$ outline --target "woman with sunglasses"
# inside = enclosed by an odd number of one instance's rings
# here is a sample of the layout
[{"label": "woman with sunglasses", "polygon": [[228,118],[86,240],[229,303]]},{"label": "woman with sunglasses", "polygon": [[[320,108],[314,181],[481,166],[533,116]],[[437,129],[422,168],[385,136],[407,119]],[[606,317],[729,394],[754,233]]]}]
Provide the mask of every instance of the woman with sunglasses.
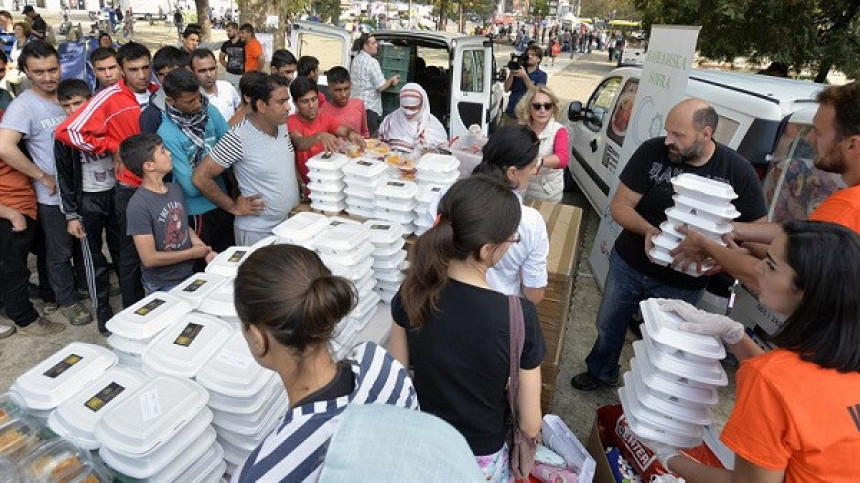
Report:
[{"label": "woman with sunglasses", "polygon": [[[506,438],[509,429],[506,393],[510,363],[510,316],[508,296],[493,290],[487,282],[487,271],[500,260],[511,246],[519,242],[520,201],[507,184],[484,175],[475,175],[454,184],[442,198],[436,225],[418,238],[412,250],[412,262],[402,286],[392,301],[391,310],[393,321],[390,348],[392,355],[406,367],[411,363],[414,370],[413,380],[422,410],[437,416],[454,426],[466,439],[488,481],[508,481],[510,476]],[[541,427],[540,393],[541,387],[540,364],[546,350],[535,306],[523,299],[524,341],[519,371],[518,416],[519,426],[527,436],[536,437]]]},{"label": "woman with sunglasses", "polygon": [[766,353],[745,333],[743,325],[724,316],[703,312],[682,301],[664,301],[662,309],[674,311],[688,322],[679,327],[690,332],[720,336],[741,362],[737,375],[735,406],[720,438],[735,454],[734,472],[705,466],[665,445],[646,442],[664,466],[690,482],[748,481],[763,482],[860,482],[860,467],[856,464],[860,449],[860,301],[857,290],[860,285],[860,235],[839,225],[822,222],[788,222],[768,250],[767,257],[758,263],[759,300],[769,308],[788,317],[772,340],[779,348]]},{"label": "woman with sunglasses", "polygon": [[525,196],[527,198],[558,202],[562,199],[564,187],[564,176],[563,169],[567,166],[569,159],[569,143],[567,129],[556,120],[559,115],[559,101],[556,95],[547,87],[543,85],[537,85],[529,90],[516,106],[517,119],[535,132],[540,140],[539,156],[536,175],[532,179]]}]

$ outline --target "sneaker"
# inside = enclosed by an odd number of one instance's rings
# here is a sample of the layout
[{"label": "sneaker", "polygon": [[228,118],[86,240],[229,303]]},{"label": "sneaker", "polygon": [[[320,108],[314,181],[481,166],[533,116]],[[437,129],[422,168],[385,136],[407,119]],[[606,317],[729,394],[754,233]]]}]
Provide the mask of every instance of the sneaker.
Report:
[{"label": "sneaker", "polygon": [[59,305],[55,302],[45,302],[45,304],[43,308],[43,314],[48,315],[50,315],[54,313],[58,310],[59,310]]},{"label": "sneaker", "polygon": [[571,380],[571,385],[576,389],[583,391],[591,391],[596,389],[614,387],[618,385],[618,379],[611,382],[605,382],[598,379],[592,375],[587,371],[586,371],[574,376]]},{"label": "sneaker", "polygon": [[97,323],[99,332],[102,336],[107,337],[111,335],[111,332],[106,328],[106,324],[113,316],[113,311],[109,306],[104,308],[100,308],[97,312]]},{"label": "sneaker", "polygon": [[63,314],[68,320],[71,325],[85,325],[89,323],[93,320],[92,316],[86,308],[81,303],[77,303],[67,307],[62,307],[61,310]]},{"label": "sneaker", "polygon": [[8,337],[12,335],[16,332],[16,327],[12,325],[9,325],[0,323],[0,339],[3,339]]},{"label": "sneaker", "polygon": [[40,317],[33,322],[25,327],[19,327],[18,330],[22,335],[35,336],[45,336],[58,333],[64,330],[65,326],[59,323],[53,322],[43,317]]}]

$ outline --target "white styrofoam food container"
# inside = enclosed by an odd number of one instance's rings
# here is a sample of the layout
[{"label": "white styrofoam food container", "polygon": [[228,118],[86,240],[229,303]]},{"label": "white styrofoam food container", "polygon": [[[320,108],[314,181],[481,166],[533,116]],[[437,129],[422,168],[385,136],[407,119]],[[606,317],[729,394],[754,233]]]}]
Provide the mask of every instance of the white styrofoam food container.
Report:
[{"label": "white styrofoam food container", "polygon": [[701,443],[702,438],[697,436],[681,435],[645,420],[640,420],[642,410],[631,399],[627,393],[627,389],[623,387],[619,389],[619,398],[622,402],[625,417],[629,428],[639,439],[657,442],[675,447],[682,448],[694,447]]},{"label": "white styrofoam food container", "polygon": [[[320,252],[319,255],[324,264],[331,270],[335,270],[335,267],[341,267],[345,268],[358,266],[364,260],[372,259],[373,250],[373,246],[370,242],[365,242],[356,247],[350,252],[339,254],[324,253]],[[346,278],[353,278],[358,277],[358,273],[352,277]]]},{"label": "white styrofoam food container", "polygon": [[327,229],[329,225],[329,221],[327,217],[318,213],[308,212],[302,212],[294,215],[278,225],[273,230],[273,234],[277,236],[288,243],[302,245],[308,243],[315,237]]},{"label": "white styrofoam food container", "polygon": [[671,179],[671,182],[676,193],[698,199],[704,201],[723,202],[730,201],[738,197],[732,186],[726,183],[689,173],[683,173]]},{"label": "white styrofoam food container", "polygon": [[323,152],[312,157],[307,161],[306,166],[310,169],[317,171],[339,172],[350,160],[346,155],[337,152],[327,153]]},{"label": "white styrofoam food container", "polygon": [[379,199],[393,201],[409,201],[414,202],[418,189],[417,184],[413,182],[404,180],[389,178],[376,187],[374,193]]},{"label": "white styrofoam food container", "polygon": [[446,173],[454,171],[459,173],[458,170],[460,163],[459,159],[452,155],[448,155],[432,153],[427,153],[420,157],[416,164],[417,173],[426,172],[435,172]]},{"label": "white styrofoam food container", "polygon": [[707,364],[690,361],[683,353],[667,354],[655,348],[649,336],[643,332],[643,340],[634,342],[634,351],[637,343],[641,345],[640,354],[644,349],[644,354],[648,357],[653,366],[664,372],[693,381],[701,385],[712,386],[726,386],[728,382],[727,376],[721,365],[717,361]]},{"label": "white styrofoam food container", "polygon": [[318,211],[325,213],[337,214],[344,210],[346,206],[343,202],[332,203],[328,203],[317,201],[312,200],[310,204],[311,208]]},{"label": "white styrofoam food container", "polygon": [[425,207],[429,209],[431,204],[436,201],[439,200],[446,190],[439,186],[423,184],[419,184],[418,191],[416,197],[417,202],[419,203],[419,207]]},{"label": "white styrofoam food container", "polygon": [[309,197],[311,202],[315,202],[321,204],[345,204],[345,194],[339,191],[331,192],[311,191]]},{"label": "white styrofoam food container", "polygon": [[419,184],[428,183],[436,187],[440,188],[452,185],[459,177],[459,171],[454,171],[445,173],[429,171],[425,172],[419,171],[416,176],[416,179]]},{"label": "white styrofoam food container", "polygon": [[352,177],[364,179],[371,179],[376,178],[386,173],[387,169],[386,163],[359,158],[351,160],[345,164],[342,170],[344,174],[347,178]]},{"label": "white styrofoam food container", "polygon": [[185,482],[189,480],[181,478],[189,469],[196,465],[198,461],[206,457],[210,450],[216,444],[216,431],[209,425],[200,436],[188,446],[186,450],[178,454],[174,460],[167,466],[163,468],[157,473],[149,478],[147,483],[164,483]]},{"label": "white styrofoam food container", "polygon": [[20,397],[27,408],[38,410],[52,410],[93,381],[97,379],[118,363],[118,357],[108,349],[97,345],[78,342],[72,342],[47,358],[17,378],[14,384],[14,392]]},{"label": "white styrofoam food container", "polygon": [[225,282],[229,278],[209,273],[201,272],[193,275],[172,289],[168,292],[188,301],[194,309],[198,308],[204,299],[218,288],[218,286]]},{"label": "white styrofoam food container", "polygon": [[645,325],[650,337],[655,341],[692,354],[700,357],[717,360],[722,359],[726,356],[725,347],[718,338],[714,336],[695,334],[681,330],[680,327],[684,320],[676,314],[662,310],[658,305],[666,299],[650,298],[639,303]]},{"label": "white styrofoam food container", "polygon": [[620,399],[625,414],[633,414],[636,419],[647,423],[654,427],[660,428],[677,436],[681,436],[687,438],[701,438],[703,433],[703,427],[700,425],[691,424],[671,418],[662,414],[657,413],[641,405],[634,386],[624,386],[618,389]]},{"label": "white styrofoam food container", "polygon": [[200,312],[217,317],[235,326],[240,323],[235,307],[234,296],[235,290],[234,279],[229,279],[220,285],[202,301],[198,309]]},{"label": "white styrofoam food container", "polygon": [[699,216],[697,216],[673,206],[665,210],[669,222],[675,226],[689,225],[713,238],[718,238],[733,231],[733,225],[728,222],[715,222]]},{"label": "white styrofoam food container", "polygon": [[403,241],[403,227],[399,224],[384,220],[378,220],[373,219],[365,221],[364,226],[368,228],[371,242],[375,245],[388,245],[401,242]]},{"label": "white styrofoam food container", "polygon": [[52,431],[64,438],[87,450],[93,450],[98,449],[99,445],[93,434],[97,423],[108,409],[129,397],[146,382],[147,378],[139,372],[120,367],[113,367],[99,377],[88,384],[56,408],[48,418],[48,424]]},{"label": "white styrofoam food container", "polygon": [[[236,435],[251,436],[255,439],[262,439],[273,429],[272,427],[288,409],[289,403],[287,395],[282,385],[265,403],[259,410],[252,414],[237,414],[213,409],[213,424]],[[259,441],[255,441],[251,449],[255,448]]]},{"label": "white styrofoam food container", "polygon": [[415,214],[411,209],[404,211],[383,208],[377,204],[377,206],[374,212],[374,217],[390,221],[396,222],[402,225],[405,233],[411,233],[414,228],[414,222]]},{"label": "white styrofoam food container", "polygon": [[224,461],[224,452],[220,444],[214,442],[199,459],[198,459],[179,476],[175,481],[186,483],[217,483],[224,474],[226,470],[226,464]]},{"label": "white styrofoam food container", "polygon": [[708,406],[716,404],[718,400],[717,391],[713,388],[696,387],[682,382],[681,378],[663,372],[655,368],[647,357],[637,357],[631,359],[630,364],[634,376],[642,380],[651,392],[665,398],[677,400],[677,404],[692,406]]},{"label": "white styrofoam food container", "polygon": [[543,417],[542,426],[542,434],[543,444],[561,456],[568,468],[575,472],[579,481],[586,482],[592,481],[596,470],[596,463],[587,450],[565,424],[560,417],[554,414],[548,414]]},{"label": "white styrofoam food container", "polygon": [[181,322],[170,327],[157,336],[150,342],[142,355],[144,371],[149,374],[163,374],[191,378],[195,377],[200,368],[215,354],[228,339],[233,332],[231,325],[224,321],[208,315],[193,313],[185,317]]},{"label": "white styrofoam food container", "polygon": [[251,247],[238,246],[234,246],[228,248],[217,255],[205,268],[205,272],[225,277],[229,277],[233,278],[237,275],[238,267],[252,252]]},{"label": "white styrofoam food container", "polygon": [[[233,331],[221,349],[198,371],[196,378],[197,382],[212,393],[216,393],[230,398],[243,399],[252,398],[260,393],[271,381],[275,373],[263,367],[256,362],[250,351],[243,335],[240,331]],[[214,404],[216,397],[210,397],[210,406],[223,410],[229,410]]]},{"label": "white styrofoam food container", "polygon": [[154,292],[117,314],[106,323],[107,329],[121,337],[134,340],[150,339],[173,323],[181,319],[192,310],[191,304],[186,300],[168,292]]},{"label": "white styrofoam food container", "polygon": [[701,406],[693,407],[680,405],[670,399],[663,398],[649,390],[643,381],[634,377],[632,372],[629,371],[624,374],[623,379],[625,387],[634,386],[638,397],[639,404],[646,408],[658,413],[671,417],[673,419],[696,425],[708,425],[712,424],[712,417],[708,406]]},{"label": "white styrofoam food container", "polygon": [[108,447],[115,451],[127,454],[145,454],[180,431],[196,416],[201,412],[208,399],[208,393],[198,384],[188,379],[159,375],[150,380],[129,397],[109,409],[96,424],[95,437],[103,447]]},{"label": "white styrofoam food container", "polygon": [[311,193],[317,192],[326,193],[341,193],[345,187],[345,184],[341,182],[320,182],[310,181],[307,186]]},{"label": "white styrofoam food container", "polygon": [[716,218],[728,221],[737,217],[741,214],[731,202],[716,203],[705,202],[699,199],[679,194],[673,196],[674,202],[678,205],[682,205],[712,216]]},{"label": "white styrofoam food container", "polygon": [[322,254],[327,254],[341,256],[348,255],[357,248],[370,241],[370,230],[361,224],[339,224],[326,231],[320,236],[316,240],[314,244],[317,251]]}]

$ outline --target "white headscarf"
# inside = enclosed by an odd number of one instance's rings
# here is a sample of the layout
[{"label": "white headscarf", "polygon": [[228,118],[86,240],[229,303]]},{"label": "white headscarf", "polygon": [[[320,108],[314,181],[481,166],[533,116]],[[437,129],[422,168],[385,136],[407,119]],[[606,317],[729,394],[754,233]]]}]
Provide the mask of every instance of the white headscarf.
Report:
[{"label": "white headscarf", "polygon": [[[430,113],[429,99],[425,90],[419,85],[415,83],[408,83],[400,91],[400,103],[401,107],[390,114],[384,119],[378,133],[382,139],[397,148],[410,150],[419,144],[435,146],[448,141],[446,131],[440,122]],[[420,108],[417,112],[404,110],[404,106],[412,107],[420,104]]]}]

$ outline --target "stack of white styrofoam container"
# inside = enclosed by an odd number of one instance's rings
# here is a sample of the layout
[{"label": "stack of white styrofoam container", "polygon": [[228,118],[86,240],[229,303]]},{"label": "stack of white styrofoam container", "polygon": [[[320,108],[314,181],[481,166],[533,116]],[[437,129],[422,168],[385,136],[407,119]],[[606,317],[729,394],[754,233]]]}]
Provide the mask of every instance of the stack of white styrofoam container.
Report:
[{"label": "stack of white styrofoam container", "polygon": [[679,329],[682,319],[676,315],[661,310],[659,306],[660,299],[649,299],[640,303],[643,318],[642,331],[642,340],[633,343],[635,356],[631,361],[631,370],[623,375],[624,386],[619,389],[619,395],[629,427],[639,438],[688,449],[701,444],[706,426],[712,423],[711,408],[717,401],[716,388],[728,385],[727,376],[719,361],[726,356],[725,349],[718,337],[688,333]]},{"label": "stack of white styrofoam container", "polygon": [[384,302],[389,303],[397,292],[404,278],[403,271],[406,265],[407,252],[404,248],[405,244],[403,227],[397,223],[381,220],[369,220],[363,225],[369,229],[373,246],[373,270],[376,281],[375,289]]},{"label": "stack of white styrofoam container", "polygon": [[[209,395],[200,385],[188,379],[159,375],[147,381],[128,397],[110,407],[96,424],[94,433],[100,447],[99,456],[112,469],[125,476],[148,482],[199,481],[215,483],[222,477],[225,466],[222,460],[223,451],[216,441],[216,431],[211,427],[212,413],[205,405]],[[196,468],[195,473],[190,473],[192,468]]]},{"label": "stack of white styrofoam container", "polygon": [[346,211],[350,214],[366,218],[373,218],[375,209],[375,189],[384,178],[388,170],[387,163],[358,158],[349,161],[343,168],[346,199]]},{"label": "stack of white styrofoam container", "polygon": [[192,313],[187,315],[178,323],[174,324],[163,331],[148,344],[142,355],[144,373],[151,376],[162,374],[180,377],[194,378],[196,374],[227,340],[233,331],[231,325],[221,319],[200,313]]},{"label": "stack of white styrofoam container", "polygon": [[329,228],[329,219],[324,215],[312,212],[300,212],[287,219],[273,229],[273,234],[278,237],[281,243],[291,244],[301,246],[308,249],[313,249],[312,240],[321,233]]},{"label": "stack of white styrofoam container", "polygon": [[374,291],[375,281],[372,267],[374,246],[371,242],[370,230],[361,224],[350,220],[331,219],[330,222],[336,224],[314,239],[314,248],[326,266],[334,274],[348,279],[354,284],[358,297],[357,307],[350,315],[339,322],[335,330],[332,346],[335,355],[341,357],[353,346],[360,330],[364,328],[372,316],[379,298]]},{"label": "stack of white styrofoam container", "polygon": [[374,218],[399,223],[403,226],[404,231],[407,235],[415,232],[415,209],[417,205],[416,197],[418,190],[417,184],[413,182],[394,178],[386,178],[375,188],[375,203]]},{"label": "stack of white styrofoam container", "polygon": [[435,222],[436,217],[436,213],[430,213],[432,207],[436,205],[447,189],[433,184],[425,185],[419,184],[416,200],[415,216],[416,234],[421,235],[432,227]]},{"label": "stack of white styrofoam container", "polygon": [[337,213],[344,210],[346,206],[345,201],[343,174],[342,169],[350,159],[341,153],[320,153],[308,160],[309,176],[310,181],[307,187],[310,191],[311,207],[316,210],[331,213]]},{"label": "stack of white styrofoam container", "polygon": [[234,246],[228,248],[217,255],[211,262],[206,265],[205,272],[211,274],[229,278],[233,278],[237,276],[238,268],[241,264],[253,251],[251,247],[239,246]]},{"label": "stack of white styrofoam container", "polygon": [[106,339],[108,344],[118,356],[120,364],[136,370],[142,370],[142,363],[141,356],[148,343],[163,330],[181,320],[192,311],[192,305],[186,300],[168,292],[154,292],[117,314],[107,322],[107,327],[113,334]]},{"label": "stack of white styrofoam container", "polygon": [[72,342],[18,377],[9,389],[9,397],[43,425],[47,425],[50,416],[56,408],[80,391],[93,381],[98,379],[118,363],[118,356],[106,348],[92,344]]},{"label": "stack of white styrofoam container", "polygon": [[[222,282],[208,289],[206,293],[192,301],[197,303],[195,308],[200,312],[220,319],[228,323],[236,329],[241,325],[236,312],[234,301],[234,283],[239,267],[255,249],[251,247],[234,246],[227,249],[222,252],[211,262],[206,266],[205,273],[222,277]],[[182,288],[197,276],[194,276],[173,290]],[[271,242],[276,238],[271,237]],[[188,298],[187,294],[182,295]]]},{"label": "stack of white styrofoam container", "polygon": [[196,381],[208,391],[209,397],[207,404],[214,415],[213,422],[219,443],[223,449],[229,473],[234,473],[236,469],[273,429],[279,419],[286,411],[288,404],[287,394],[277,374],[261,366],[255,361],[241,332],[232,333],[227,341],[215,355],[197,372]]},{"label": "stack of white styrofoam container", "polygon": [[[733,230],[732,221],[741,214],[730,202],[738,196],[730,184],[684,172],[671,180],[676,193],[673,197],[674,205],[666,210],[667,220],[660,225],[661,234],[652,238],[655,247],[650,251],[651,258],[661,265],[671,265],[673,258],[670,251],[676,248],[685,237],[676,230],[681,226],[696,230],[720,244],[726,245],[720,238]],[[685,268],[684,273],[694,276],[698,276],[712,267],[706,264],[698,268],[694,262]]]},{"label": "stack of white styrofoam container", "polygon": [[419,185],[424,185],[437,186],[445,190],[457,181],[460,175],[459,170],[460,162],[455,156],[451,155],[429,153],[423,155],[417,162],[416,167],[417,171],[416,180]]}]

